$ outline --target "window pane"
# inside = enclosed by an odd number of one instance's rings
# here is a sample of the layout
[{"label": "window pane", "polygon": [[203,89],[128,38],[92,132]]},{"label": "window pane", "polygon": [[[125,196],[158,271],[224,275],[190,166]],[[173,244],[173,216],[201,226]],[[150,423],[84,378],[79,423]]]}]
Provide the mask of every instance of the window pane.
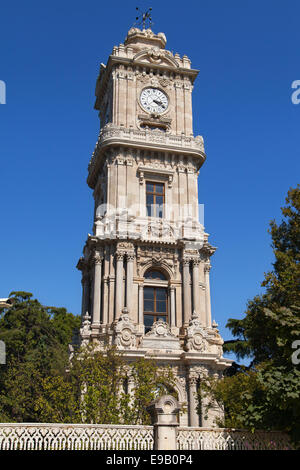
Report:
[{"label": "window pane", "polygon": [[150,300],[144,300],[144,311],[147,312],[154,312],[154,302]]},{"label": "window pane", "polygon": [[148,333],[150,331],[154,321],[154,317],[150,315],[145,315],[144,317],[145,333]]},{"label": "window pane", "polygon": [[152,217],[154,215],[152,214],[153,206],[151,205],[147,205],[147,215],[148,217]]},{"label": "window pane", "polygon": [[154,190],[154,184],[152,183],[146,183],[146,192],[153,192]]},{"label": "window pane", "polygon": [[162,218],[163,216],[163,205],[156,205],[156,217]]},{"label": "window pane", "polygon": [[156,312],[161,313],[166,313],[166,301],[156,301]]},{"label": "window pane", "polygon": [[163,194],[164,186],[163,184],[156,184],[155,187],[155,192],[159,194]]},{"label": "window pane", "polygon": [[156,196],[156,201],[155,199],[156,205],[162,206],[163,204],[163,196]]},{"label": "window pane", "polygon": [[153,300],[154,298],[154,288],[152,287],[145,287],[144,290],[144,298],[150,300],[148,299]]},{"label": "window pane", "polygon": [[144,315],[144,323],[146,327],[152,326],[152,325],[154,321],[154,316],[152,315]]},{"label": "window pane", "polygon": [[157,300],[161,300],[165,301],[166,299],[166,291],[167,290],[163,289],[158,288],[157,290],[156,288],[156,298]]},{"label": "window pane", "polygon": [[162,320],[165,322],[166,322],[166,316],[157,316],[155,319],[155,321]]},{"label": "window pane", "polygon": [[149,205],[153,204],[154,202],[154,196],[150,194],[147,194],[146,197],[146,204]]},{"label": "window pane", "polygon": [[145,279],[155,279],[166,280],[166,278],[164,274],[162,272],[154,270],[150,270],[145,273]]}]

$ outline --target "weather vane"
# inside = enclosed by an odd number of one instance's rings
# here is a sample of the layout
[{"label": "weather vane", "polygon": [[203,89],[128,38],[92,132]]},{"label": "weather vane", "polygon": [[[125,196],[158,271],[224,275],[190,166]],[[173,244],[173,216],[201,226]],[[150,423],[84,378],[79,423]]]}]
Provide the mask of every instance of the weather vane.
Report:
[{"label": "weather vane", "polygon": [[152,25],[152,18],[151,14],[152,8],[150,7],[146,12],[142,12],[137,6],[136,9],[140,14],[140,15],[136,17],[136,21],[140,20],[139,23],[136,23],[137,27],[138,26],[142,24],[143,25],[143,29],[145,29],[146,23],[148,19],[149,23],[149,27],[153,26]]}]

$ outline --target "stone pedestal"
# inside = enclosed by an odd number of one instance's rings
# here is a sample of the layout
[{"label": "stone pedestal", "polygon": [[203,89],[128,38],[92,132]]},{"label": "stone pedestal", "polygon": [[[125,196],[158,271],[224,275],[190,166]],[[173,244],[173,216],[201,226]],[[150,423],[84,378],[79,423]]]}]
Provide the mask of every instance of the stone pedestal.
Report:
[{"label": "stone pedestal", "polygon": [[176,430],[179,424],[178,414],[181,408],[177,400],[172,395],[165,395],[152,402],[147,409],[150,414],[154,428],[154,450],[176,450]]}]

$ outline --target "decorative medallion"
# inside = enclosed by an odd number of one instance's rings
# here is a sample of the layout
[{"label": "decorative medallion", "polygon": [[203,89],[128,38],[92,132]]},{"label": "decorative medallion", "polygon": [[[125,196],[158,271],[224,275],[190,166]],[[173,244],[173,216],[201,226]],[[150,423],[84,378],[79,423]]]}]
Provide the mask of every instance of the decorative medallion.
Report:
[{"label": "decorative medallion", "polygon": [[128,309],[123,307],[122,313],[115,327],[115,342],[118,348],[123,349],[133,349],[136,345],[135,327],[129,316]]}]

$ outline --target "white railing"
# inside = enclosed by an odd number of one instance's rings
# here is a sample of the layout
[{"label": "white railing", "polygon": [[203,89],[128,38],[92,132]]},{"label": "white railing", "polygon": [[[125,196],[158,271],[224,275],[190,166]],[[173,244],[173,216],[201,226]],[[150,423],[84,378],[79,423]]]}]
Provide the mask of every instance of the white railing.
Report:
[{"label": "white railing", "polygon": [[[32,423],[28,424],[10,423],[0,425],[0,451],[5,450],[151,450],[155,449],[153,426],[119,425],[60,424],[48,424]],[[287,435],[279,432],[258,432],[252,433],[247,431],[230,429],[176,427],[177,443],[177,450],[288,450],[294,449]]]},{"label": "white railing", "polygon": [[153,426],[115,425],[64,424],[10,424],[0,424],[0,450],[153,450]]},{"label": "white railing", "polygon": [[257,431],[253,433],[243,430],[226,429],[184,428],[182,427],[177,429],[177,449],[180,450],[292,450],[291,442],[286,434],[279,432],[269,432]]}]

